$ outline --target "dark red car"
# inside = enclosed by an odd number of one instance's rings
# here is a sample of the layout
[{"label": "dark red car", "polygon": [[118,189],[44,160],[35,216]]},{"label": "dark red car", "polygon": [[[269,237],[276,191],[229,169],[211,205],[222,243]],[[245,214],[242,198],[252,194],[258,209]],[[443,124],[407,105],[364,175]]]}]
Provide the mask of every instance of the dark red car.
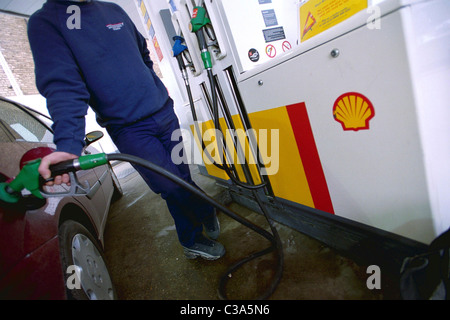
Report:
[{"label": "dark red car", "polygon": [[[120,186],[110,165],[105,165],[92,170],[78,172],[77,177],[80,182],[88,182],[90,190],[87,195],[74,197],[65,195],[48,198],[40,202],[29,196],[19,204],[11,205],[0,201],[0,299],[114,299],[116,295],[105,261],[102,255],[104,229],[113,195],[121,194]],[[32,159],[25,159],[38,147],[54,147],[52,131],[39,114],[15,102],[0,97],[0,182],[7,182],[19,174],[21,161]],[[47,188],[46,192],[64,192],[69,189],[66,185]],[[97,153],[97,150],[90,146],[85,149],[85,153]],[[94,134],[92,140],[96,141],[101,137]]]}]

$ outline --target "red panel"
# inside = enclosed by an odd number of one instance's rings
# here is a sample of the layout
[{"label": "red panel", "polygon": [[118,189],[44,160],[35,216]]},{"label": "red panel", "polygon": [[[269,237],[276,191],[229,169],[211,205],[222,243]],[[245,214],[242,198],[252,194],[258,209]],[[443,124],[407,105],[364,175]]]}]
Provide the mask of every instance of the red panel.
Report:
[{"label": "red panel", "polygon": [[311,192],[315,207],[317,209],[334,214],[334,211],[329,192],[325,177],[317,149],[306,108],[305,103],[300,103],[298,104],[290,105],[286,107],[294,133],[300,155]]}]

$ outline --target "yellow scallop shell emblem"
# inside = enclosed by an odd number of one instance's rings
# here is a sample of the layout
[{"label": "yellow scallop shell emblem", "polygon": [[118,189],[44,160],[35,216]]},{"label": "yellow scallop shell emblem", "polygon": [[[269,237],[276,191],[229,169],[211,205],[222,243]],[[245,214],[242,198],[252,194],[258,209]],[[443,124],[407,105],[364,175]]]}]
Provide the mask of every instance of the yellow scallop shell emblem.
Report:
[{"label": "yellow scallop shell emblem", "polygon": [[350,92],[342,95],[335,102],[333,109],[333,115],[336,121],[342,124],[343,130],[351,130],[355,131],[369,129],[369,122],[375,115],[375,110],[370,100],[361,94],[354,92]]}]

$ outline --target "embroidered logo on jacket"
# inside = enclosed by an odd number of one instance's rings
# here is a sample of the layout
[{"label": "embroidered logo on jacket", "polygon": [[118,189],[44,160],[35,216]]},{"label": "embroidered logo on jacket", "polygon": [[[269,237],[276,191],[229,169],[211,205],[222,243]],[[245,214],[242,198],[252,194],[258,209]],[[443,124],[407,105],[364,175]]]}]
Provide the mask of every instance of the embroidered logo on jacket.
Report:
[{"label": "embroidered logo on jacket", "polygon": [[124,24],[122,21],[121,23],[111,24],[106,25],[107,28],[111,30],[116,31],[121,30],[124,25]]}]

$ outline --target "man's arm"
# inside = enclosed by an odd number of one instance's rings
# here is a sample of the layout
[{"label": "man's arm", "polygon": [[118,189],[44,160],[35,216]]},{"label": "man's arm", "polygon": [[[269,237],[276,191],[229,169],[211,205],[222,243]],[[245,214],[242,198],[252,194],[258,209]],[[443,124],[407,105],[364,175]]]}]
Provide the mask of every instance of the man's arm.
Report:
[{"label": "man's arm", "polygon": [[152,61],[150,56],[150,52],[148,49],[147,41],[145,38],[139,31],[136,27],[134,23],[124,11],[123,12],[127,19],[129,24],[131,25],[134,31],[139,50],[141,54],[143,60],[149,69],[153,71],[153,61]]},{"label": "man's arm", "polygon": [[[49,166],[79,156],[84,146],[85,126],[85,117],[88,106],[89,94],[73,56],[64,39],[54,24],[42,17],[31,16],[28,26],[29,40],[35,64],[36,82],[39,91],[47,100],[47,106],[53,121],[54,141],[57,147],[57,151],[43,158],[38,170],[45,180],[51,177]],[[69,176],[65,174],[54,178],[54,184],[69,183]]]},{"label": "man's arm", "polygon": [[84,147],[85,125],[85,117],[87,113],[89,97],[89,93],[83,80],[82,73],[79,69],[71,51],[57,27],[44,17],[32,16],[29,21],[28,28],[29,40],[35,64],[36,84],[39,91],[47,100],[47,107],[53,120],[54,140],[58,151],[79,155]]},{"label": "man's arm", "polygon": [[150,57],[150,52],[148,49],[147,42],[145,38],[136,30],[136,31],[138,34],[139,47],[145,64],[147,65],[149,69],[153,70],[153,62]]}]

